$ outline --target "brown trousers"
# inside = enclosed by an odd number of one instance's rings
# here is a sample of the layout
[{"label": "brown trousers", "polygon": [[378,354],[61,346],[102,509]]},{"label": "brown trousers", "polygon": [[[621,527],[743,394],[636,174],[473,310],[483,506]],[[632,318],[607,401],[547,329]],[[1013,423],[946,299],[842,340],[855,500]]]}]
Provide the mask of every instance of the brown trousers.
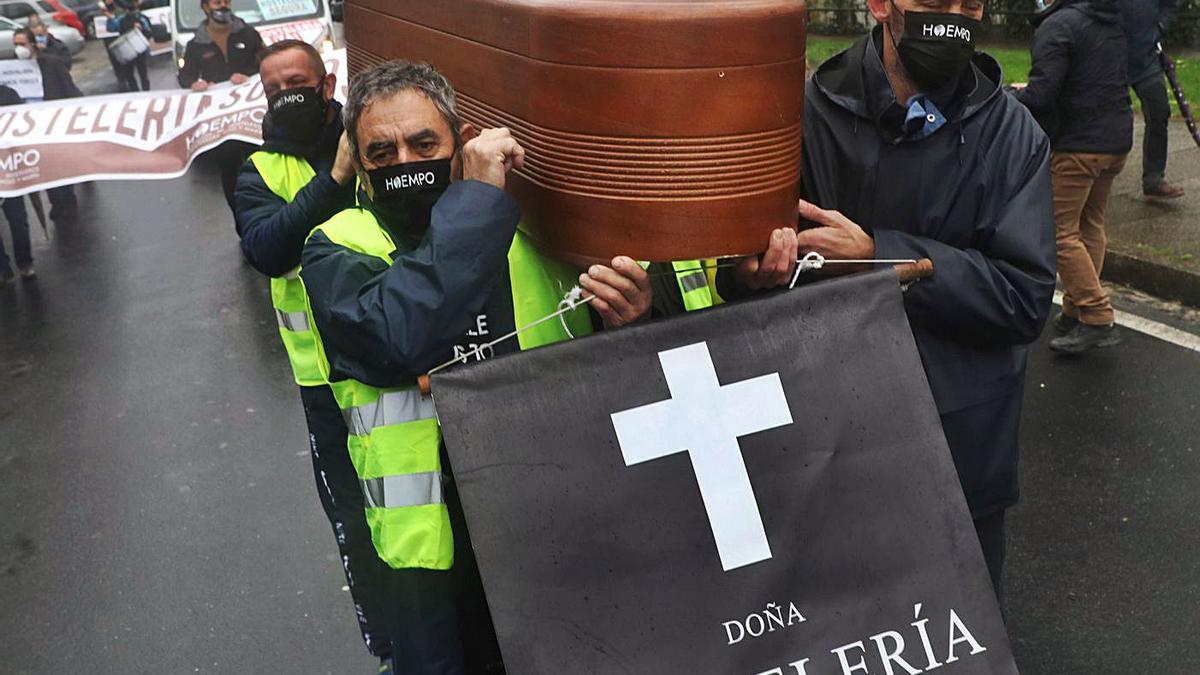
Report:
[{"label": "brown trousers", "polygon": [[1108,293],[1099,283],[1106,252],[1105,212],[1114,180],[1124,166],[1127,155],[1053,152],[1051,159],[1054,212],[1056,225],[1058,273],[1064,290],[1063,312],[1089,325],[1109,325],[1115,321]]}]

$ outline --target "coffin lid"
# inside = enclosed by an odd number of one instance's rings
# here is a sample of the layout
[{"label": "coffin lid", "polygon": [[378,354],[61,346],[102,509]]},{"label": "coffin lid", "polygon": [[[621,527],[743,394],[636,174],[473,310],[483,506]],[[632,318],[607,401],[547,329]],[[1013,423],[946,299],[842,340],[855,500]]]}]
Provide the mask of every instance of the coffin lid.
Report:
[{"label": "coffin lid", "polygon": [[347,4],[374,11],[540,61],[581,66],[653,68],[695,68],[769,64],[804,59],[805,1],[797,0],[348,0]]}]

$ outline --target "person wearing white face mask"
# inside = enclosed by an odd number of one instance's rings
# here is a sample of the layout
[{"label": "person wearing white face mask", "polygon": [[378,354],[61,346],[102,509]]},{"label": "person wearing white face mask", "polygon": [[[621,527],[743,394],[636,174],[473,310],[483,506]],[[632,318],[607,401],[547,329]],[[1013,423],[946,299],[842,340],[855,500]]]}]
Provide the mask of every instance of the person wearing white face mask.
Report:
[{"label": "person wearing white face mask", "polygon": [[[13,33],[14,51],[19,59],[36,60],[42,77],[43,93],[43,100],[49,101],[83,96],[61,59],[43,54],[37,42],[35,34],[28,28],[21,28]],[[50,215],[56,222],[76,220],[78,209],[73,186],[63,186],[46,190],[52,205]]]}]

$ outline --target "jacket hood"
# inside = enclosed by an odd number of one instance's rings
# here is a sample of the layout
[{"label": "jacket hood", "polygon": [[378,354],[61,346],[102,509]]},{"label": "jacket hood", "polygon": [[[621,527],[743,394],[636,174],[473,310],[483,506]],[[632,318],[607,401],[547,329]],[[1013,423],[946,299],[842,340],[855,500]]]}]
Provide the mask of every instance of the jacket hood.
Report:
[{"label": "jacket hood", "polygon": [[[200,44],[212,43],[213,40],[209,32],[210,21],[206,18],[198,27],[193,40]],[[230,23],[230,36],[244,29],[247,25],[244,21],[235,15]]]},{"label": "jacket hood", "polygon": [[1100,23],[1109,24],[1116,24],[1121,22],[1121,11],[1117,0],[1057,0],[1044,11],[1031,18],[1031,22],[1035,28],[1040,25],[1051,16],[1064,9],[1071,8],[1091,16]]},{"label": "jacket hood", "polygon": [[[872,32],[856,41],[852,46],[821,64],[812,77],[814,85],[835,104],[865,119],[874,119],[870,110],[880,108],[867,98],[871,95],[864,76],[864,61],[876,33],[881,33],[882,28],[878,25]],[[1001,94],[1002,71],[997,61],[987,54],[976,52],[970,63],[975,75],[975,84],[960,112],[953,121],[966,120],[980,110],[992,99]]]}]

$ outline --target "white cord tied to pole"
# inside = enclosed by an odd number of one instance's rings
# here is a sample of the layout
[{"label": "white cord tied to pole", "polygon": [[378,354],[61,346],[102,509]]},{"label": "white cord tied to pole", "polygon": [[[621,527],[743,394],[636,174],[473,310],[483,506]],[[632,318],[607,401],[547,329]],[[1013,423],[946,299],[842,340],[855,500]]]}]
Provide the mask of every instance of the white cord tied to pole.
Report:
[{"label": "white cord tied to pole", "polygon": [[798,281],[800,274],[806,271],[814,271],[822,269],[826,264],[856,264],[861,265],[870,264],[874,265],[881,264],[899,265],[904,264],[914,264],[919,261],[912,259],[827,259],[816,251],[812,251],[805,255],[802,259],[798,260],[795,272],[789,285],[789,289],[793,289]]},{"label": "white cord tied to pole", "polygon": [[[520,327],[490,342],[478,346],[430,370],[427,375],[431,375],[457,363],[464,363],[500,343],[517,336],[543,323],[557,318],[568,336],[575,339],[565,320],[566,314],[595,299],[595,295],[583,296],[584,290],[576,284],[564,296],[557,306],[556,311],[542,318]],[[813,250],[797,261],[797,267],[788,289],[794,288],[802,272],[819,270],[829,264],[894,264],[915,263],[915,260],[856,260],[828,259]]]},{"label": "white cord tied to pole", "polygon": [[820,270],[825,264],[826,260],[819,252],[813,251],[806,254],[798,263],[792,279],[789,285],[789,290],[794,288],[798,280],[801,273],[811,270]]},{"label": "white cord tied to pole", "polygon": [[564,332],[568,335],[569,339],[576,339],[568,325],[565,318],[565,314],[577,308],[584,301],[581,301],[583,290],[579,285],[574,285],[566,294],[558,305],[558,317]]}]

